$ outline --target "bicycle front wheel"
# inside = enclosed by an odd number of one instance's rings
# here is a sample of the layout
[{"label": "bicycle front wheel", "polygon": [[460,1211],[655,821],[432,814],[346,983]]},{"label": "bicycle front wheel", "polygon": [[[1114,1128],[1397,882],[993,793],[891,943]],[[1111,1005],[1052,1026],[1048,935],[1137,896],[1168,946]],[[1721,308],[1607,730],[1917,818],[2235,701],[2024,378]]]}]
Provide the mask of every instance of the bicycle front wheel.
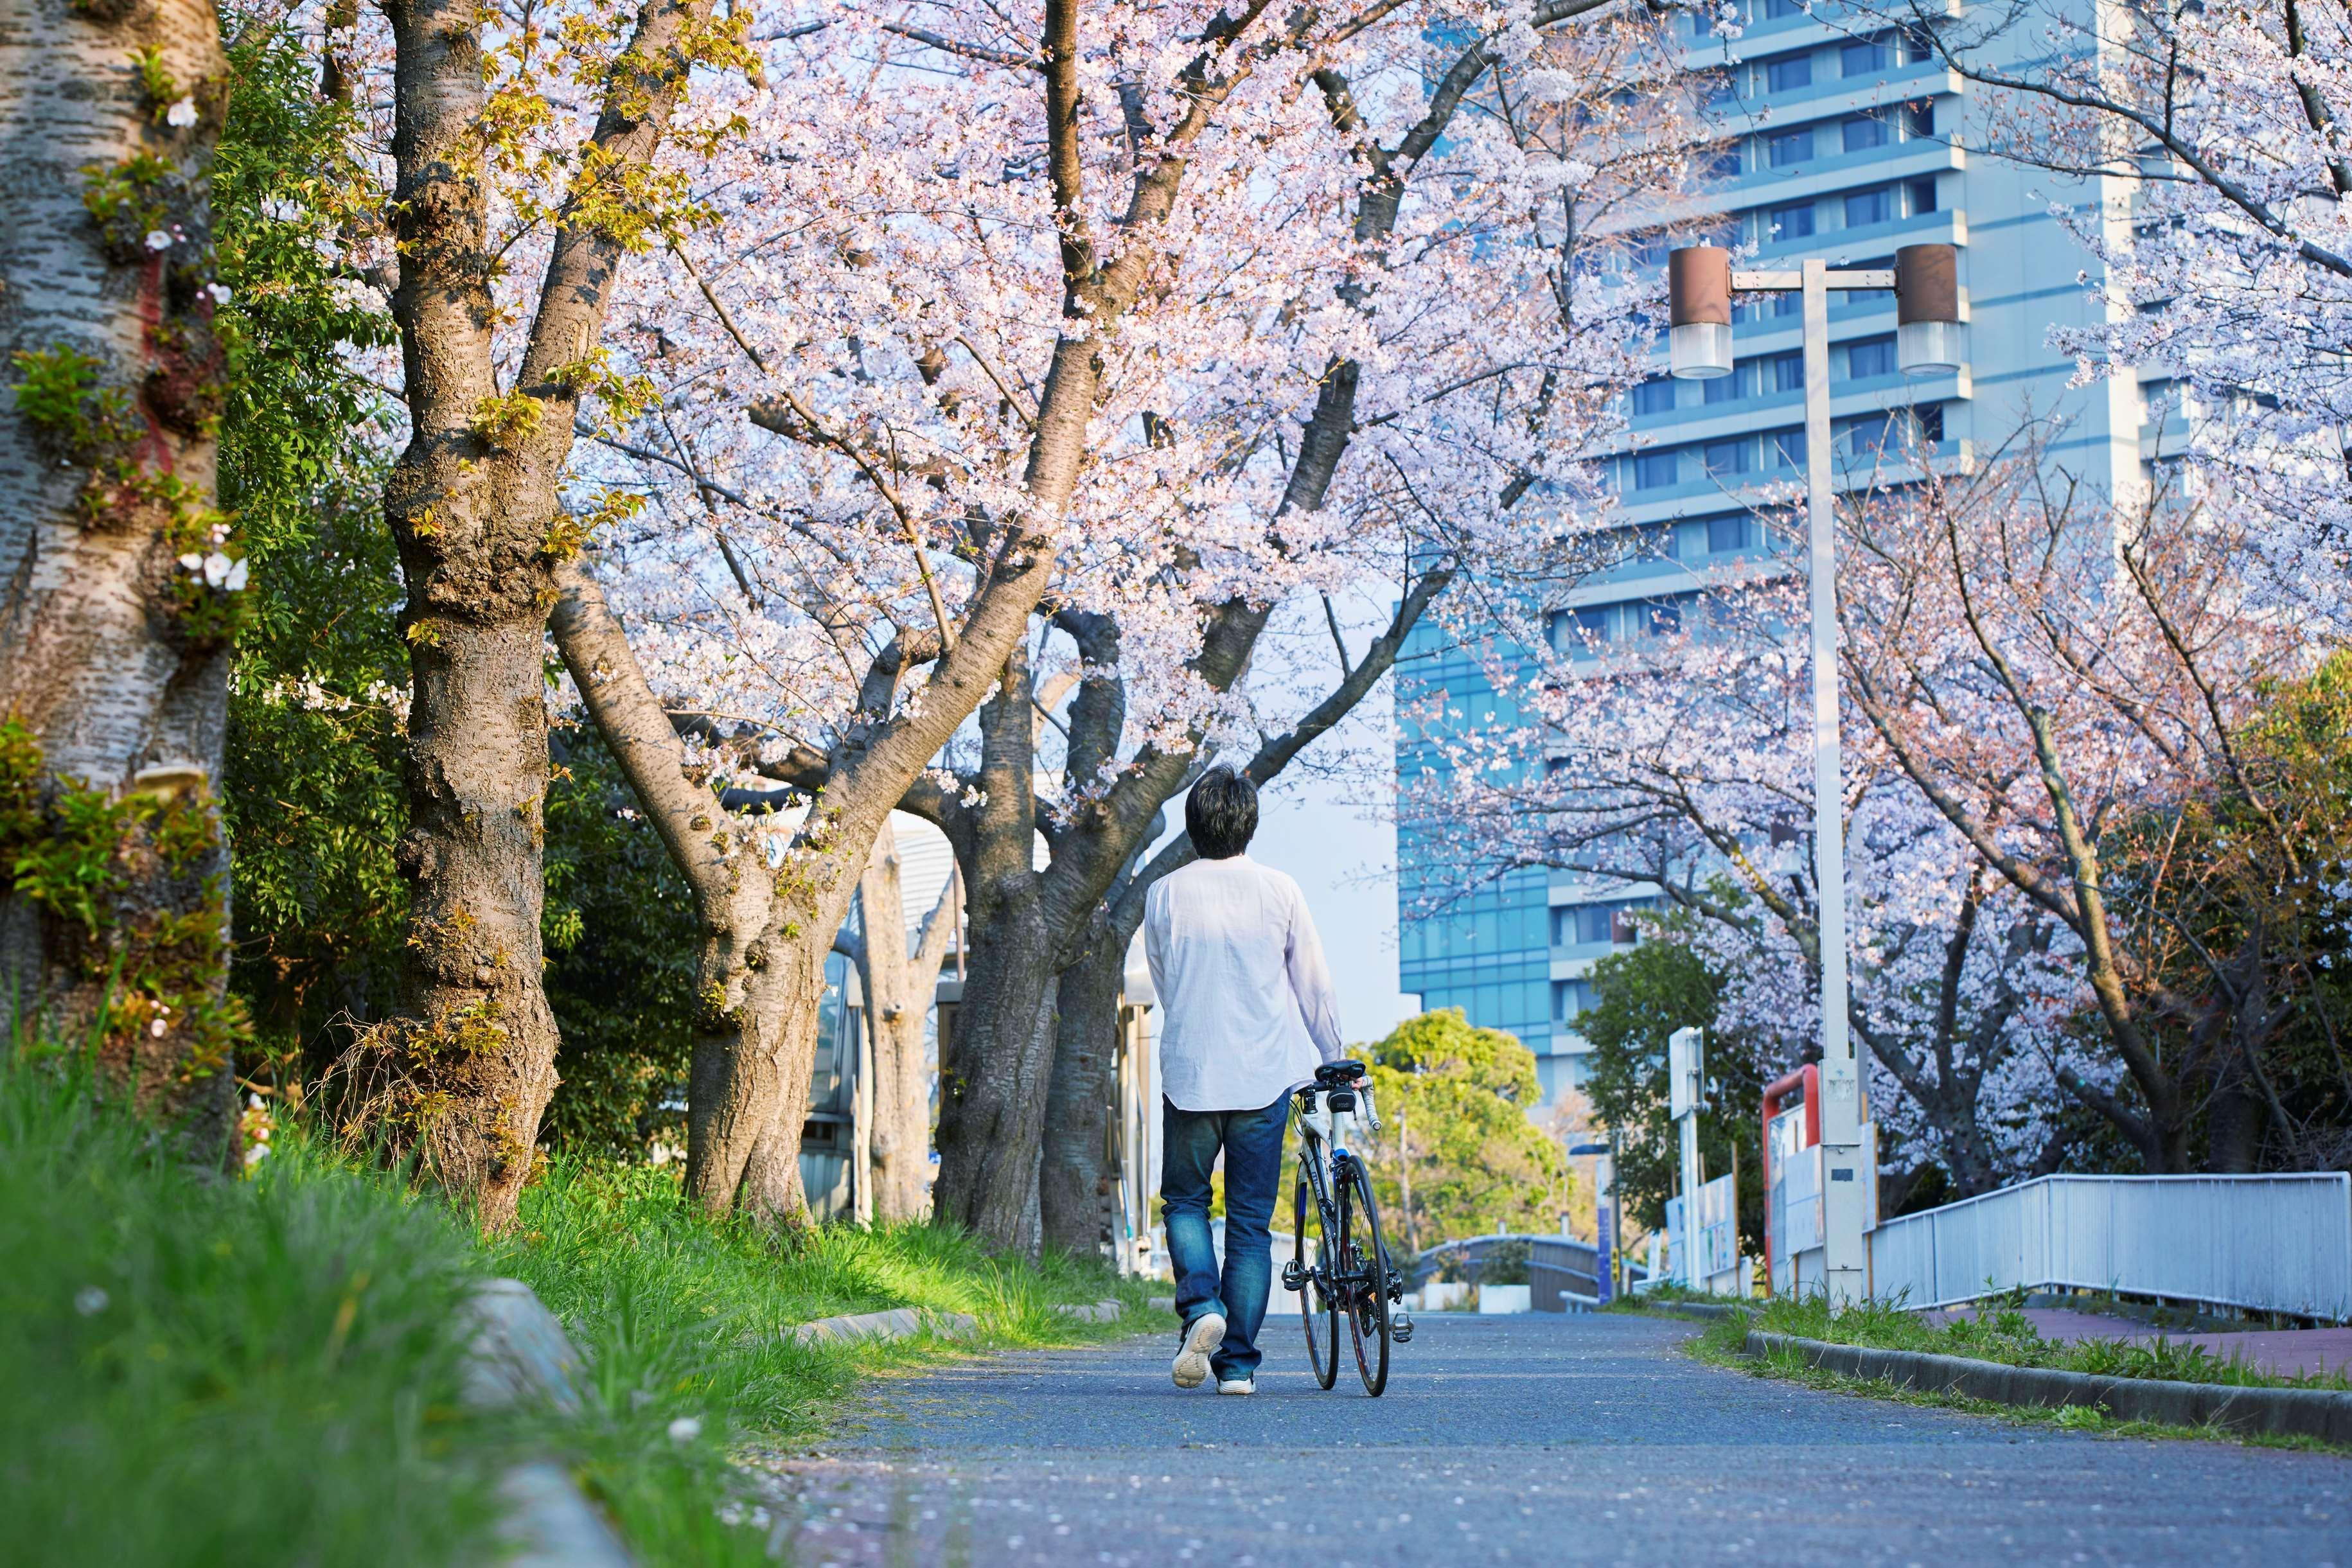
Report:
[{"label": "bicycle front wheel", "polygon": [[1299,1281],[1300,1308],[1310,1360],[1318,1385],[1327,1391],[1335,1385],[1339,1368],[1339,1301],[1329,1283],[1328,1271],[1337,1254],[1323,1228],[1321,1205],[1318,1202],[1306,1162],[1309,1155],[1302,1155],[1294,1203],[1294,1275]]},{"label": "bicycle front wheel", "polygon": [[1376,1206],[1366,1171],[1360,1160],[1351,1159],[1339,1196],[1339,1251],[1352,1278],[1345,1301],[1356,1361],[1366,1390],[1374,1397],[1383,1393],[1388,1377],[1391,1337],[1390,1305],[1391,1268],[1381,1234]]}]

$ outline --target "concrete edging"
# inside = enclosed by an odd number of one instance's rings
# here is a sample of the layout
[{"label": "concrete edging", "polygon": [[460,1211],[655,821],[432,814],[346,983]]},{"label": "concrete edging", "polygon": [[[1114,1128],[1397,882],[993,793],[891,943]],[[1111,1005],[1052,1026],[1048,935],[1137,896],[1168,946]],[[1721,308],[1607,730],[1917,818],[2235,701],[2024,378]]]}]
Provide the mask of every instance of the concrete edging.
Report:
[{"label": "concrete edging", "polygon": [[1702,1318],[1712,1321],[1724,1319],[1753,1310],[1748,1306],[1729,1303],[1698,1302],[1668,1300],[1641,1302],[1643,1310],[1654,1312]]},{"label": "concrete edging", "polygon": [[[528,1401],[543,1402],[566,1414],[576,1414],[583,1405],[574,1378],[583,1365],[560,1322],[523,1281],[495,1278],[475,1287],[463,1309],[467,1346],[464,1367],[464,1402],[477,1410],[502,1409]],[[514,1568],[633,1568],[634,1561],[608,1523],[562,1466],[540,1459],[515,1466],[502,1478],[498,1490],[508,1507],[508,1539],[516,1550],[504,1562]]]},{"label": "concrete edging", "polygon": [[1055,1304],[1051,1309],[1055,1314],[1078,1322],[1095,1323],[1118,1322],[1123,1316],[1124,1303],[1113,1299],[1104,1299],[1090,1304]]},{"label": "concrete edging", "polygon": [[1929,1392],[1948,1392],[1990,1402],[2028,1407],[2089,1406],[2118,1418],[2179,1427],[2215,1427],[2243,1434],[2309,1437],[2334,1443],[2352,1444],[2352,1393],[2310,1388],[2255,1387],[2098,1375],[2052,1368],[2025,1367],[1928,1353],[1840,1344],[1751,1329],[1745,1340],[1743,1353],[1753,1358],[1775,1352],[1791,1352],[1820,1370]]},{"label": "concrete edging", "polygon": [[782,1331],[785,1338],[804,1345],[903,1338],[927,1331],[945,1339],[970,1338],[978,1332],[978,1321],[971,1314],[912,1308],[902,1308],[880,1312],[841,1315],[789,1326]]}]

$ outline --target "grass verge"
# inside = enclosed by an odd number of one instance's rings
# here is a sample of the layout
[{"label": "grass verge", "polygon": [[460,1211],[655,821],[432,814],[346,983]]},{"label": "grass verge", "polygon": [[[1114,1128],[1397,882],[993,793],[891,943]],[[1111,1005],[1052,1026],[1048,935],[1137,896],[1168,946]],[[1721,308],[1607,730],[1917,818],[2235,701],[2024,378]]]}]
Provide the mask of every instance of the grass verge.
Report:
[{"label": "grass verge", "polygon": [[[721,1521],[749,1514],[751,1506],[726,1507],[741,1483],[729,1456],[746,1446],[805,1441],[827,1431],[858,1379],[985,1350],[1104,1341],[1133,1331],[1149,1287],[1055,1255],[1037,1262],[995,1257],[969,1237],[926,1224],[861,1229],[835,1225],[792,1234],[742,1217],[708,1218],[686,1203],[674,1167],[614,1166],[557,1159],[523,1197],[518,1230],[490,1249],[495,1270],[525,1280],[563,1320],[593,1374],[574,1470],[651,1562],[692,1563],[762,1561],[761,1535]],[[946,1343],[927,1335],[899,1341],[804,1345],[786,1337],[787,1327],[820,1318],[905,1305],[968,1313],[979,1320],[976,1338]],[[1055,1304],[1120,1299],[1129,1313],[1119,1324],[1081,1324],[1052,1311]]]},{"label": "grass verge", "polygon": [[[2227,1441],[2253,1446],[2344,1454],[2352,1448],[2308,1437],[2242,1433],[2220,1428],[2119,1420],[2095,1406],[2070,1405],[2052,1407],[2012,1406],[1951,1393],[1916,1390],[1884,1380],[1856,1378],[1815,1367],[1794,1349],[1779,1349],[1753,1358],[1745,1353],[1746,1336],[1752,1328],[1824,1341],[1821,1320],[1857,1315],[1862,1321],[1845,1325],[1848,1333],[1862,1333],[1884,1306],[1831,1313],[1826,1302],[1817,1299],[1810,1303],[1768,1299],[1753,1310],[1709,1322],[1702,1332],[1685,1343],[1685,1352],[1707,1364],[1752,1375],[1795,1382],[1818,1389],[1858,1395],[1918,1407],[1952,1410],[2026,1425],[2119,1437]],[[1936,1354],[1969,1354],[1972,1352],[1906,1341],[1843,1338],[1832,1342],[1931,1351]],[[1936,1332],[1912,1318],[1914,1329]],[[2035,1362],[2016,1364],[2050,1365],[2057,1363]]]},{"label": "grass verge", "polygon": [[2021,1311],[2006,1306],[1981,1316],[1929,1322],[1895,1303],[1874,1301],[1833,1311],[1823,1296],[1771,1300],[1759,1304],[1749,1327],[1834,1343],[1946,1354],[2021,1366],[2044,1367],[2098,1375],[2251,1386],[2352,1390],[2352,1381],[2339,1372],[2300,1375],[2272,1373],[2233,1355],[2219,1355],[2202,1345],[2177,1343],[2161,1335],[2147,1343],[2109,1340],[2054,1340],[2042,1337]]},{"label": "grass verge", "polygon": [[[517,1232],[486,1243],[448,1210],[380,1173],[352,1167],[282,1125],[270,1155],[242,1180],[189,1172],[153,1129],[97,1102],[76,1074],[0,1049],[0,1315],[16,1337],[0,1372],[0,1562],[486,1563],[499,1557],[495,1479],[519,1458],[548,1454],[565,1461],[646,1565],[764,1563],[764,1540],[733,1507],[740,1448],[822,1434],[859,1377],[994,1346],[1086,1343],[1132,1330],[1070,1322],[1053,1304],[1117,1297],[1139,1312],[1145,1291],[1094,1266],[997,1260],[966,1238],[926,1226],[793,1232],[691,1210],[671,1172],[559,1161],[526,1196]],[[467,1291],[494,1273],[524,1278],[562,1317],[590,1366],[580,1415],[468,1413],[458,1402],[461,1348],[451,1333]],[[817,1317],[903,1304],[971,1312],[982,1323],[976,1341],[804,1347],[785,1339],[785,1326]]]},{"label": "grass verge", "polygon": [[0,1315],[14,1341],[0,1361],[0,1561],[91,1563],[447,1562],[463,1560],[492,1527],[489,1483],[520,1436],[509,1426],[459,1418],[458,1354],[446,1328],[479,1264],[469,1240],[435,1207],[408,1199],[389,1182],[334,1166],[292,1139],[243,1181],[188,1173],[154,1130],[95,1102],[79,1073],[25,1062],[0,1045]]}]

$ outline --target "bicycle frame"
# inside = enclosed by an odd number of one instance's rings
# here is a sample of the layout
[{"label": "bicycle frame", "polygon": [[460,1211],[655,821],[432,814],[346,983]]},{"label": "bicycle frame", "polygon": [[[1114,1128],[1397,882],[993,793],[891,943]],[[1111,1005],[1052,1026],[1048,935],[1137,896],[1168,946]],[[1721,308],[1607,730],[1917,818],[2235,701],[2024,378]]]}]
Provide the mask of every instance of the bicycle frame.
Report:
[{"label": "bicycle frame", "polygon": [[[1294,1113],[1300,1127],[1302,1158],[1327,1237],[1338,1234],[1336,1189],[1358,1161],[1344,1141],[1359,1120],[1369,1130],[1376,1133],[1380,1127],[1370,1085],[1354,1088],[1359,1109],[1310,1112],[1294,1101]],[[1345,1301],[1348,1290],[1370,1283],[1370,1272],[1334,1267],[1335,1261],[1318,1254],[1308,1280],[1285,1285],[1296,1289],[1312,1283],[1325,1301],[1336,1294]],[[1328,1096],[1326,1089],[1318,1097]]]}]

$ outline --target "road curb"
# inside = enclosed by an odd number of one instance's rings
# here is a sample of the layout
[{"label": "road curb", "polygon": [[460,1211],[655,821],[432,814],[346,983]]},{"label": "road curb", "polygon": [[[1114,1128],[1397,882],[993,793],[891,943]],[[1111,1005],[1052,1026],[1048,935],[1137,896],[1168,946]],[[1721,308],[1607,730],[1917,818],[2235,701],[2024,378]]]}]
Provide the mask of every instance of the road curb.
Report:
[{"label": "road curb", "polygon": [[1124,1304],[1114,1299],[1104,1299],[1090,1304],[1056,1304],[1051,1309],[1055,1314],[1079,1322],[1092,1323],[1118,1322],[1123,1315]]},{"label": "road curb", "polygon": [[804,1345],[908,1337],[928,1330],[940,1338],[960,1339],[971,1337],[978,1332],[977,1319],[971,1314],[912,1308],[902,1308],[880,1312],[836,1316],[790,1326],[783,1331],[784,1337]]},{"label": "road curb", "polygon": [[[503,1409],[525,1402],[542,1402],[565,1414],[576,1414],[583,1406],[574,1378],[583,1364],[560,1322],[525,1282],[510,1278],[484,1281],[470,1292],[463,1311],[467,1352],[463,1372],[463,1399],[468,1406],[481,1410]],[[515,1466],[502,1477],[498,1491],[507,1505],[509,1543],[516,1550],[505,1561],[512,1568],[631,1568],[635,1562],[606,1521],[562,1466],[540,1459]]]},{"label": "road curb", "polygon": [[1714,1321],[1718,1321],[1752,1310],[1745,1306],[1725,1303],[1711,1303],[1666,1301],[1643,1303],[1643,1311],[1663,1314],[1675,1314]]},{"label": "road curb", "polygon": [[2089,1406],[2120,1418],[2179,1427],[2215,1427],[2243,1434],[2305,1437],[2352,1445],[2352,1393],[2310,1388],[2254,1387],[2097,1375],[2051,1368],[2021,1367],[1958,1356],[1834,1343],[1751,1329],[1742,1349],[1750,1358],[1787,1351],[1822,1371],[1929,1392],[1948,1392],[1993,1403],[2028,1407]]}]

